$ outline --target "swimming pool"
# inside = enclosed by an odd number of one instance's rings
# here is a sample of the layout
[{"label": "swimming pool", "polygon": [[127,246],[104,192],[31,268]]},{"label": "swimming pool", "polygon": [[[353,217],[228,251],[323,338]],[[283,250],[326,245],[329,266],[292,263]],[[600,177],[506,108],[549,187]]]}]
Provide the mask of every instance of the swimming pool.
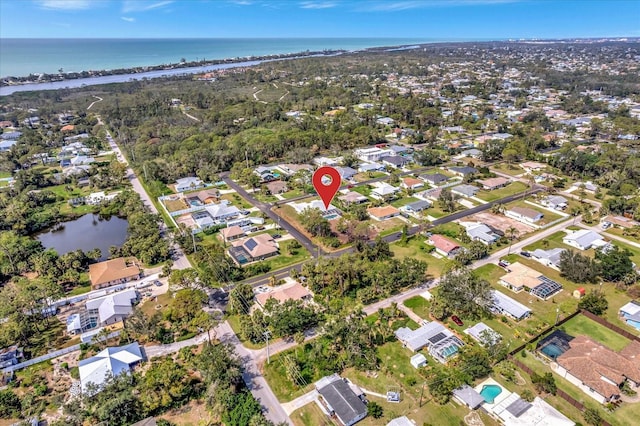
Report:
[{"label": "swimming pool", "polygon": [[447,358],[457,353],[459,349],[458,346],[454,345],[452,345],[447,347],[442,350],[442,354],[443,354],[445,358]]},{"label": "swimming pool", "polygon": [[552,343],[549,343],[539,350],[550,358],[554,360],[557,359],[558,356],[562,355],[565,351],[564,349]]},{"label": "swimming pool", "polygon": [[490,403],[488,404],[493,404],[496,397],[502,392],[502,388],[497,385],[489,384],[483,386],[481,390],[480,395],[484,398],[485,402]]},{"label": "swimming pool", "polygon": [[332,220],[340,217],[340,215],[338,214],[331,214],[323,217],[328,220]]}]

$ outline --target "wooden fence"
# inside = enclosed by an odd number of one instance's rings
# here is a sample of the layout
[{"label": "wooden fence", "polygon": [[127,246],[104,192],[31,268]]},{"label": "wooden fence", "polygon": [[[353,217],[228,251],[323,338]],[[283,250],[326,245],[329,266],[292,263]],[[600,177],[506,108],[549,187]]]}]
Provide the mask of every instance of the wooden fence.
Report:
[{"label": "wooden fence", "polygon": [[610,323],[601,317],[597,316],[590,312],[582,309],[581,313],[592,320],[619,334],[631,340],[634,340],[640,342],[640,337],[629,332],[615,325]]}]

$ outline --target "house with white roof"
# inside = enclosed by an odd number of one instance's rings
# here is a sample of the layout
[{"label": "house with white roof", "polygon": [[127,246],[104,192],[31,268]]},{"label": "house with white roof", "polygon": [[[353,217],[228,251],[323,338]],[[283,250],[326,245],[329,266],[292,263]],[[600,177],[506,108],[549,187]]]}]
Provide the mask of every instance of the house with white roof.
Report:
[{"label": "house with white roof", "polygon": [[354,150],[354,155],[359,159],[363,161],[372,162],[376,162],[380,161],[383,157],[390,156],[394,155],[394,151],[387,149],[383,149],[376,147],[372,147],[368,148],[362,148]]},{"label": "house with white roof", "polygon": [[181,178],[176,180],[175,187],[176,192],[183,192],[190,191],[202,188],[206,187],[205,186],[204,182],[200,179],[196,177],[187,177]]},{"label": "house with white roof", "polygon": [[531,310],[522,304],[501,292],[496,289],[491,290],[493,302],[490,309],[493,313],[506,315],[517,321],[526,318],[531,315]]},{"label": "house with white roof", "polygon": [[459,338],[443,325],[437,322],[431,322],[423,325],[416,330],[412,330],[406,327],[402,327],[396,330],[395,334],[399,341],[413,352],[417,352],[424,347],[428,347],[428,353],[441,363],[445,363],[447,359],[455,355],[464,344]]},{"label": "house with white roof", "polygon": [[82,392],[87,395],[91,396],[100,391],[110,377],[116,377],[122,374],[127,374],[131,372],[132,367],[144,359],[141,349],[137,342],[124,346],[107,348],[100,352],[96,356],[83,360],[79,361],[79,373]]},{"label": "house with white roof", "polygon": [[619,313],[620,319],[630,325],[639,330],[640,330],[640,302],[632,300],[623,306],[619,309]]},{"label": "house with white roof", "polygon": [[459,222],[465,229],[467,234],[472,241],[479,241],[486,245],[489,245],[497,241],[501,237],[496,233],[488,226],[483,223],[477,222]]},{"label": "house with white roof", "polygon": [[371,186],[375,186],[374,187],[370,194],[371,197],[382,200],[387,200],[395,198],[396,194],[400,191],[400,189],[385,182],[376,182]]},{"label": "house with white roof", "polygon": [[291,203],[290,204],[298,214],[302,214],[306,209],[317,209],[322,212],[324,217],[327,217],[340,214],[340,211],[336,207],[331,204],[329,204],[328,208],[325,208],[324,203],[320,200],[313,200],[309,202],[305,202]]},{"label": "house with white roof", "polygon": [[568,234],[563,238],[563,243],[571,246],[576,248],[580,250],[587,250],[593,247],[598,248],[604,247],[609,244],[596,232],[589,230],[583,229],[581,230],[575,231]]},{"label": "house with white roof", "polygon": [[557,210],[565,210],[568,205],[568,201],[565,197],[554,195],[552,195],[545,198],[541,201],[541,204],[550,208]]},{"label": "house with white roof", "polygon": [[475,340],[482,344],[488,341],[492,343],[496,343],[502,339],[501,335],[488,326],[484,322],[479,322],[473,326],[468,328],[464,330],[464,333],[470,336]]},{"label": "house with white roof", "polygon": [[121,321],[130,315],[133,310],[133,303],[137,302],[139,298],[138,290],[130,288],[123,291],[109,294],[105,296],[87,300],[85,306],[89,315],[97,318],[99,326],[103,326],[113,324]]},{"label": "house with white roof", "polygon": [[549,250],[537,249],[531,252],[531,257],[535,260],[544,265],[550,267],[559,271],[561,256],[561,254],[566,250],[562,248],[554,248]]},{"label": "house with white roof", "polygon": [[237,207],[222,202],[218,204],[210,204],[205,206],[205,210],[211,217],[215,221],[225,221],[229,219],[238,217],[241,213]]}]

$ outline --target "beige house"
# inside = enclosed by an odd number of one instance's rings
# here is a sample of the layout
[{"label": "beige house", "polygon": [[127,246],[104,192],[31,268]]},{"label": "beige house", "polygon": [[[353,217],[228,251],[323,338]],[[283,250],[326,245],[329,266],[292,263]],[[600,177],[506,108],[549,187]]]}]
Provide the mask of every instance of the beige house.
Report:
[{"label": "beige house", "polygon": [[139,279],[141,275],[141,269],[138,267],[136,258],[124,259],[126,258],[117,258],[89,265],[89,274],[91,285],[93,290],[107,287],[128,282],[132,280]]}]

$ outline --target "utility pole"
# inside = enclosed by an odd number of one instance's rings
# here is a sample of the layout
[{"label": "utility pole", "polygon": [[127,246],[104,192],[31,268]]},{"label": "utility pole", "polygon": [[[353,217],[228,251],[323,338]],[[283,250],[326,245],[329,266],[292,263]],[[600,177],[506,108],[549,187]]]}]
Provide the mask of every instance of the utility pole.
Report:
[{"label": "utility pole", "polygon": [[245,156],[246,168],[249,168],[248,155],[248,151],[249,150],[245,149]]},{"label": "utility pole", "polygon": [[195,240],[195,235],[192,230],[191,232],[193,245],[194,253],[197,252],[197,248]]},{"label": "utility pole", "polygon": [[269,332],[268,330],[263,333],[266,339],[267,360],[267,363],[270,364],[270,360],[269,341]]}]

